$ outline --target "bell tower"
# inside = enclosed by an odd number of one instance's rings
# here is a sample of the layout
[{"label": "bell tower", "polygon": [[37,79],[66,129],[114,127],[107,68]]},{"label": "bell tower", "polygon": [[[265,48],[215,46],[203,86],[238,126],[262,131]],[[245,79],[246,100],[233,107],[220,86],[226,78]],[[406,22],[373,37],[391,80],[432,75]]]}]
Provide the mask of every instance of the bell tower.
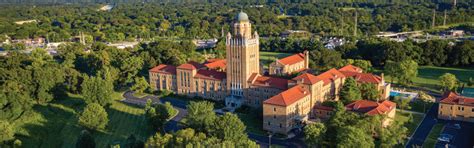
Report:
[{"label": "bell tower", "polygon": [[[227,77],[227,86],[228,94],[232,97],[227,97],[229,98],[241,98],[245,96],[245,90],[249,87],[247,81],[253,73],[260,73],[259,56],[259,36],[255,31],[252,35],[251,24],[246,13],[240,12],[236,17],[235,21],[233,25],[233,35],[229,32],[226,37],[226,59],[227,65],[226,69]],[[236,105],[240,107],[240,104]],[[226,99],[226,105],[227,103],[227,98]]]}]

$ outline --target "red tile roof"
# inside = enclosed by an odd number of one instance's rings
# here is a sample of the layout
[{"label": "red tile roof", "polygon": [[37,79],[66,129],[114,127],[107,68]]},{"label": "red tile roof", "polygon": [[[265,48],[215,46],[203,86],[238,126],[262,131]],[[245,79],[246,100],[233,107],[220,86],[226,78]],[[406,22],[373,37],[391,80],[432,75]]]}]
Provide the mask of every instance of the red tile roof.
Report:
[{"label": "red tile roof", "polygon": [[271,87],[276,88],[281,90],[285,90],[288,89],[288,83],[291,81],[286,79],[273,77],[261,76],[254,73],[255,74],[252,74],[249,80],[251,81],[254,79],[256,80],[251,84],[257,86]]},{"label": "red tile roof", "polygon": [[452,92],[448,92],[444,94],[443,99],[439,102],[441,103],[450,104],[463,105],[470,106],[474,106],[474,98],[467,97],[458,95],[457,93]]},{"label": "red tile roof", "polygon": [[177,67],[177,68],[181,69],[192,70],[199,69],[203,67],[203,65],[199,63],[192,61],[189,62],[184,64],[183,64]]},{"label": "red tile roof", "polygon": [[366,100],[359,100],[354,102],[353,102],[345,106],[347,110],[365,114],[370,115],[386,114],[387,113],[396,107],[396,104],[393,102],[386,100],[379,102],[372,101]]},{"label": "red tile roof", "polygon": [[157,66],[152,68],[152,69],[149,70],[149,72],[161,73],[168,74],[174,74],[175,76],[176,72],[176,67],[174,66],[162,64],[161,64]]},{"label": "red tile roof", "polygon": [[281,106],[285,106],[285,107],[290,105],[305,97],[310,94],[309,91],[302,86],[301,85],[297,85],[287,90],[282,92],[277,95],[270,98],[264,101],[264,104],[268,104]]},{"label": "red tile roof", "polygon": [[303,53],[300,53],[296,54],[280,59],[277,61],[284,65],[290,65],[300,62],[304,61],[304,57],[305,57]]},{"label": "red tile roof", "polygon": [[315,76],[319,79],[323,80],[324,84],[325,85],[329,84],[331,81],[341,78],[345,77],[346,76],[337,70],[333,68],[334,69],[331,69],[317,76]]},{"label": "red tile roof", "polygon": [[209,70],[201,69],[200,70],[199,69],[194,77],[203,79],[218,80],[222,80],[226,78],[226,74],[225,72],[221,72],[213,70]]},{"label": "red tile roof", "polygon": [[204,64],[204,66],[205,66],[210,69],[225,69],[226,67],[226,60],[224,59],[211,59],[207,60]]},{"label": "red tile roof", "polygon": [[352,65],[350,64],[348,65],[347,65],[339,69],[339,71],[343,72],[341,71],[355,72],[362,73],[363,71],[363,69]]},{"label": "red tile roof", "polygon": [[311,85],[316,83],[320,81],[323,81],[317,77],[309,73],[304,73],[300,75],[292,79],[296,81],[300,81],[302,80],[304,84],[306,84]]},{"label": "red tile roof", "polygon": [[347,71],[340,71],[347,77],[353,77],[357,82],[362,83],[370,83],[379,84],[382,80],[382,78],[376,75],[369,73],[362,73]]}]

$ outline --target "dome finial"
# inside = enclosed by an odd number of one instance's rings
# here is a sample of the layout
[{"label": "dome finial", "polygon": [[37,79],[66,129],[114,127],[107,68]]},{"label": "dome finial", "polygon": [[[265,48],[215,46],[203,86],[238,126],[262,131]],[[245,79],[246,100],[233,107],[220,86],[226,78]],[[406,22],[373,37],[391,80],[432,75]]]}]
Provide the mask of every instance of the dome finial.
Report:
[{"label": "dome finial", "polygon": [[243,10],[241,8],[240,14],[239,12],[236,18],[237,21],[240,22],[245,21],[249,21],[248,16],[245,12],[241,11]]}]

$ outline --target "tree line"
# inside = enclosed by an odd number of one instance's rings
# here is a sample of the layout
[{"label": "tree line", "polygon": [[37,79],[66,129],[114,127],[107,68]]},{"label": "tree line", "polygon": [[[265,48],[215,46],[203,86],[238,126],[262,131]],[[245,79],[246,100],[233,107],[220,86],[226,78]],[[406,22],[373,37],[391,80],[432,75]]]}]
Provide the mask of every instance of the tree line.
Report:
[{"label": "tree line", "polygon": [[[117,4],[111,11],[98,11],[99,4],[78,5],[40,5],[36,6],[26,5],[0,5],[0,21],[0,39],[7,35],[14,39],[19,39],[43,37],[52,42],[67,41],[77,37],[82,32],[85,36],[87,42],[101,41],[106,42],[141,40],[151,40],[156,37],[172,39],[217,38],[222,37],[222,30],[225,34],[231,30],[231,23],[240,10],[247,12],[255,30],[262,36],[271,37],[277,36],[282,32],[289,29],[298,30],[305,30],[321,36],[352,36],[355,31],[361,36],[366,36],[376,34],[381,31],[406,31],[430,29],[432,22],[432,9],[436,10],[436,20],[443,20],[444,9],[448,14],[447,25],[474,21],[473,3],[468,1],[459,3],[456,8],[444,7],[444,3],[428,2],[420,2],[416,5],[405,3],[396,4],[386,3],[375,5],[368,2],[354,3],[286,3],[282,1],[267,4],[262,7],[252,7],[235,3],[222,4],[214,3],[203,3],[188,5],[178,3],[174,4],[154,3],[131,3]],[[38,22],[18,25],[14,21],[28,20],[33,19]],[[358,29],[354,31],[354,14],[356,10],[358,14]],[[441,25],[443,21],[437,21],[435,25]]]}]

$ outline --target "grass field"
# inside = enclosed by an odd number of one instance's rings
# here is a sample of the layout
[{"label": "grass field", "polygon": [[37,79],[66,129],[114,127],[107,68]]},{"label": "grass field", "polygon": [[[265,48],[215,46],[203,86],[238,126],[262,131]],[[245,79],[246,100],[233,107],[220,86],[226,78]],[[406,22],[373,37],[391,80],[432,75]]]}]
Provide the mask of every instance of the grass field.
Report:
[{"label": "grass field", "polygon": [[437,123],[432,129],[429,134],[423,145],[424,147],[428,147],[430,148],[435,147],[437,140],[438,137],[441,133],[443,129],[444,125],[445,124],[439,123]]},{"label": "grass field", "polygon": [[291,55],[290,53],[286,53],[272,52],[267,52],[261,51],[259,52],[260,56],[260,61],[264,63],[264,66],[268,66],[269,63],[270,65],[270,63],[275,61],[275,59],[286,57]]},{"label": "grass field", "polygon": [[[413,134],[417,127],[419,125],[423,118],[423,115],[417,114],[413,114],[407,112],[403,112],[397,111],[395,118],[395,121],[398,121],[403,123],[406,128],[408,128],[408,136],[411,136]],[[411,122],[409,122],[409,115],[411,114],[413,117],[413,121]]]},{"label": "grass field", "polygon": [[[33,110],[15,122],[17,137],[22,141],[23,147],[74,147],[78,135],[83,129],[77,122],[79,113],[80,113],[85,105],[80,96],[76,95],[70,95],[70,97],[61,100],[57,100],[47,105],[36,105]],[[105,130],[100,132],[93,132],[97,147],[108,147],[109,144],[125,141],[131,133],[140,140],[144,140],[149,136],[154,133],[150,128],[149,130],[143,115],[145,111],[140,107],[133,106],[117,101],[122,98],[120,93],[116,93],[112,96],[116,99],[113,103],[107,110],[109,118],[109,123]]]},{"label": "grass field", "polygon": [[[461,83],[467,83],[470,77],[474,78],[474,68],[460,68],[446,67],[424,66],[420,66],[418,70],[418,75],[417,77],[413,79],[414,85],[417,87],[421,87],[426,88],[432,91],[440,93],[441,92],[441,88],[440,84],[439,77],[445,73],[449,73],[454,74]],[[390,82],[392,78],[388,77],[387,76],[387,81]]]},{"label": "grass field", "polygon": [[241,120],[246,126],[246,128],[247,132],[248,132],[259,135],[264,135],[268,134],[263,130],[263,123],[261,117],[257,116],[259,115],[255,113],[251,114],[253,113],[244,114],[246,113],[237,113],[238,116]]}]

